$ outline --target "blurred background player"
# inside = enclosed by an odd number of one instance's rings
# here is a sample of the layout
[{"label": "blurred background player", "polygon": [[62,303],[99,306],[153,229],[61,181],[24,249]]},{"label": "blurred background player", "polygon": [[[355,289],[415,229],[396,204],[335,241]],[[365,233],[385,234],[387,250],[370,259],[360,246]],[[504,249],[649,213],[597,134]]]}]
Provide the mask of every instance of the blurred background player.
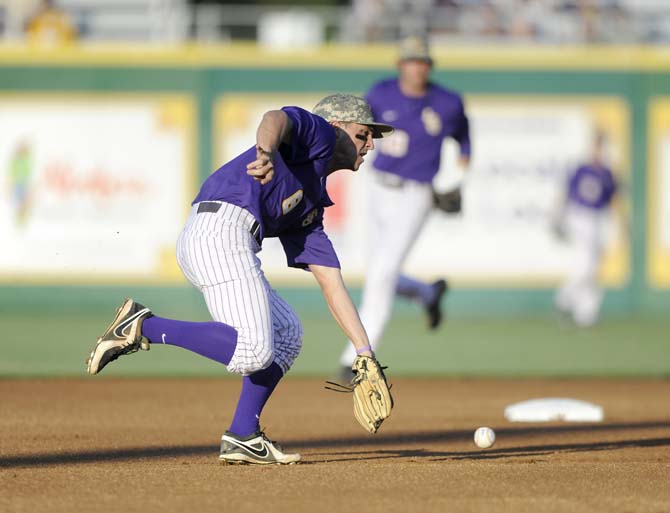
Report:
[{"label": "blurred background player", "polygon": [[[373,85],[366,95],[376,121],[394,124],[394,134],[380,143],[375,160],[368,200],[369,239],[370,249],[360,311],[361,318],[374,348],[378,345],[391,313],[395,294],[420,301],[427,313],[429,326],[432,330],[438,327],[442,318],[440,302],[447,288],[445,279],[428,284],[401,274],[402,265],[425,222],[434,202],[432,182],[440,167],[443,140],[448,137],[455,139],[460,145],[459,165],[464,169],[469,165],[470,157],[469,123],[460,94],[428,81],[433,64],[426,40],[419,37],[409,37],[401,42],[398,65],[398,77],[383,80]],[[347,347],[341,357],[341,377],[346,378],[356,354]]]},{"label": "blurred background player", "polygon": [[604,293],[598,282],[598,273],[606,242],[605,237],[611,206],[617,190],[617,185],[613,173],[606,165],[604,156],[605,136],[601,133],[596,133],[594,140],[591,157],[588,163],[579,166],[570,176],[567,182],[567,190],[554,226],[557,235],[572,244],[575,252],[575,262],[570,274],[556,293],[555,302],[557,309],[568,316],[577,326],[590,326],[597,323]]},{"label": "blurred background player", "polygon": [[226,365],[228,370],[242,376],[242,390],[230,428],[222,435],[220,458],[222,462],[265,464],[289,464],[300,460],[300,455],[284,453],[279,445],[267,438],[260,428],[259,419],[265,404],[300,352],[302,341],[302,326],[295,312],[268,283],[257,256],[264,238],[279,237],[289,266],[310,270],[321,288],[328,307],[344,332],[352,341],[355,354],[372,357],[372,352],[367,335],[342,280],[338,258],[322,224],[324,209],[332,204],[325,187],[328,174],[341,169],[357,170],[369,150],[374,148],[373,138],[380,138],[394,130],[388,125],[375,123],[368,105],[363,98],[342,94],[327,96],[317,104],[313,114],[295,106],[266,112],[256,132],[256,144],[217,170],[205,181],[192,205],[191,213],[177,243],[177,260],[186,278],[202,292],[214,322],[189,322],[158,317],[147,308],[128,298],[118,310],[116,317],[96,345],[87,362],[89,374],[96,374],[119,356],[150,348],[150,344],[170,344],[187,349]]}]

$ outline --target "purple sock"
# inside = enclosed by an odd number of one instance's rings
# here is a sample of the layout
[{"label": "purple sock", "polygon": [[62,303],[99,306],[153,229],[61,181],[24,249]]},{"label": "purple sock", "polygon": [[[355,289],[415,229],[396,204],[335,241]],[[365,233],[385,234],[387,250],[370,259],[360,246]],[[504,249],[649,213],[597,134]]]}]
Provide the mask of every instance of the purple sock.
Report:
[{"label": "purple sock", "polygon": [[400,274],[396,287],[396,294],[410,299],[417,300],[422,304],[426,305],[435,299],[435,290],[432,284],[428,284],[414,279],[402,274]]},{"label": "purple sock", "polygon": [[264,406],[270,396],[283,375],[282,370],[275,361],[269,367],[248,376],[243,377],[243,383],[241,392],[233,420],[229,429],[229,431],[241,437],[245,437],[259,430],[259,419]]},{"label": "purple sock", "polygon": [[155,316],[151,316],[142,322],[142,335],[148,339],[152,344],[167,344],[184,348],[216,361],[227,365],[232,357],[237,344],[237,333],[235,329],[223,323],[217,322],[191,322],[167,319]]}]

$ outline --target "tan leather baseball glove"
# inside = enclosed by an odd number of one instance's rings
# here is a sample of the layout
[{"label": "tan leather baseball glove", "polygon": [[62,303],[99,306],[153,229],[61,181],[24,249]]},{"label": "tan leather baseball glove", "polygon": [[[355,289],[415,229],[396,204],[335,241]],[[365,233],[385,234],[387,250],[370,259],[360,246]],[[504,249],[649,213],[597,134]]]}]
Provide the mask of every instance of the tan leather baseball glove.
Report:
[{"label": "tan leather baseball glove", "polygon": [[374,357],[358,355],[354,361],[352,371],[354,376],[348,385],[327,381],[326,389],[338,392],[353,393],[354,405],[354,416],[364,429],[372,434],[376,433],[385,419],[389,417],[394,403],[387,380],[383,371],[386,367],[382,367]]},{"label": "tan leather baseball glove", "polygon": [[358,355],[355,360],[352,367],[355,376],[352,381],[354,400],[354,414],[356,419],[362,427],[372,434],[376,433],[384,420],[390,416],[393,405],[393,399],[383,369],[375,358]]}]

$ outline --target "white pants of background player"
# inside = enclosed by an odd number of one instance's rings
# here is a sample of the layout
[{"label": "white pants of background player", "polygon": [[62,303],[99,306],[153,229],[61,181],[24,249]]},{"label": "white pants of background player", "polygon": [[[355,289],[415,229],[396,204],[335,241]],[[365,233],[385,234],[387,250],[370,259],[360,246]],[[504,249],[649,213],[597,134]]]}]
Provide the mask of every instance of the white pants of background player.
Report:
[{"label": "white pants of background player", "polygon": [[566,208],[564,220],[564,228],[569,241],[573,246],[574,254],[573,266],[566,280],[558,290],[555,297],[555,302],[558,309],[570,314],[576,325],[583,326],[590,326],[597,322],[603,298],[603,292],[598,282],[598,273],[604,249],[604,232],[607,219],[607,210],[596,210],[570,203]]},{"label": "white pants of background player", "polygon": [[269,284],[260,267],[261,263],[256,254],[261,248],[249,231],[255,220],[250,212],[231,204],[223,203],[218,213],[197,212],[197,204],[193,206],[187,222],[177,241],[177,260],[186,278],[202,292],[212,318],[233,327],[238,332],[237,345],[227,368],[231,372],[248,375],[268,367],[274,360],[286,374],[301,350],[302,328],[297,315]]},{"label": "white pants of background player", "polygon": [[[385,327],[391,315],[397,283],[402,265],[426,220],[432,206],[432,194],[431,185],[409,180],[399,181],[387,173],[373,172],[373,178],[368,189],[368,241],[369,245],[367,271],[359,313],[373,349],[377,349]],[[341,357],[340,363],[344,366],[351,366],[356,355],[352,343],[348,345]]]}]

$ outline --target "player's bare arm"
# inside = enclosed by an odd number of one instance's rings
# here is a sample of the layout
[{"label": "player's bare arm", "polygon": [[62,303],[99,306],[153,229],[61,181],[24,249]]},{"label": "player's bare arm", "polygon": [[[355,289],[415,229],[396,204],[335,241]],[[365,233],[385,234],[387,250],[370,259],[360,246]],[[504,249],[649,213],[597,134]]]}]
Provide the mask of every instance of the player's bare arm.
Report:
[{"label": "player's bare arm", "polygon": [[289,142],[292,126],[289,118],[282,110],[273,110],[265,113],[257,129],[256,140],[256,147],[257,159],[247,164],[247,173],[257,181],[264,185],[270,182],[274,175],[274,166],[273,162],[275,153],[282,142]]},{"label": "player's bare arm", "polygon": [[309,268],[320,286],[324,297],[333,317],[357,350],[357,354],[365,356],[372,356],[372,351],[362,349],[370,346],[367,334],[361,322],[357,311],[344,284],[340,270],[341,269],[311,264]]}]

